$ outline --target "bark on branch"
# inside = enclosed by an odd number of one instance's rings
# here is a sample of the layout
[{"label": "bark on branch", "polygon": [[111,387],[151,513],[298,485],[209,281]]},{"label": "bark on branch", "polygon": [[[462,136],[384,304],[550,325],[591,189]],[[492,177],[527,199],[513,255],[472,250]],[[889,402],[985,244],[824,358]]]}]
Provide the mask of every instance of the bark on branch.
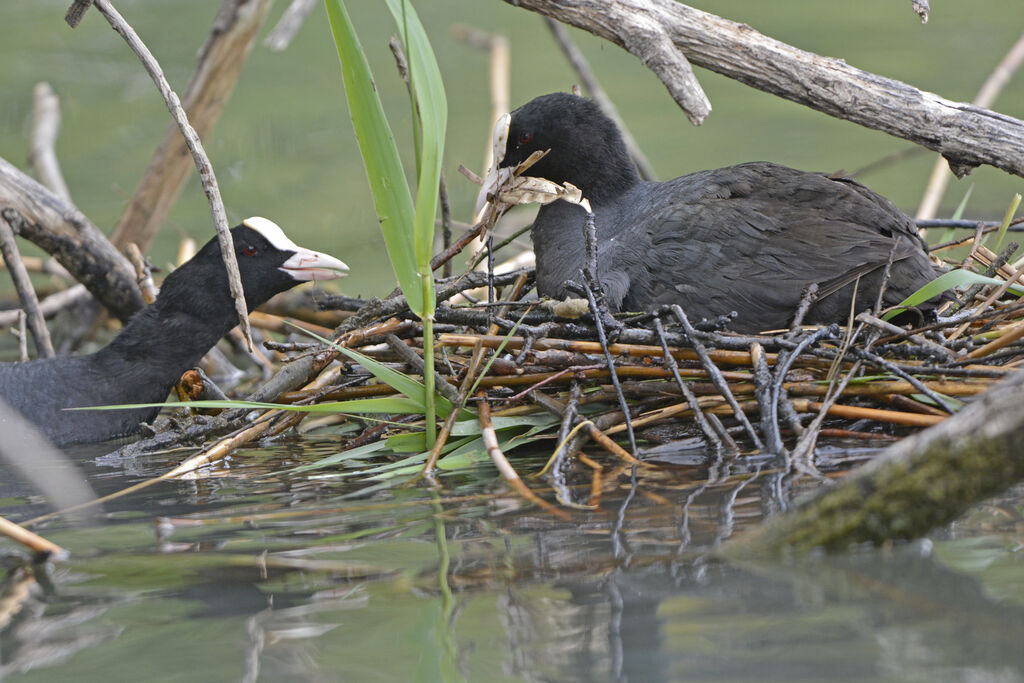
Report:
[{"label": "bark on branch", "polygon": [[911,141],[944,155],[955,173],[962,176],[978,165],[987,164],[1019,176],[1024,176],[1024,121],[973,105],[951,101],[909,85],[852,67],[843,61],[806,52],[766,36],[747,26],[668,0],[504,0],[511,3],[580,28],[615,43],[633,53],[640,46],[644,34],[640,27],[661,31],[669,40],[646,46],[657,53],[642,57],[673,93],[678,83],[665,81],[664,70],[653,68],[659,59],[671,59],[673,50],[684,54],[690,62],[759,89],[834,116]]},{"label": "bark on branch", "polygon": [[144,305],[135,280],[134,271],[127,259],[116,250],[99,230],[77,209],[4,160],[0,158],[0,216],[21,236],[31,241],[52,255],[114,315],[124,322]]}]

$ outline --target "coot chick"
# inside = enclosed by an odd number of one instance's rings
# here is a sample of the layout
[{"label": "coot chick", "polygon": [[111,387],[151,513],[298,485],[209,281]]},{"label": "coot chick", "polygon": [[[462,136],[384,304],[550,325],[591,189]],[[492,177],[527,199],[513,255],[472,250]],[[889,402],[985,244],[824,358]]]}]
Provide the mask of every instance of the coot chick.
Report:
[{"label": "coot chick", "polygon": [[[811,323],[844,322],[848,317],[856,282],[857,312],[874,305],[891,252],[894,260],[883,303],[894,305],[936,277],[924,243],[911,219],[886,199],[853,180],[797,170],[763,161],[695,173],[664,182],[642,181],[628,155],[617,126],[592,102],[579,96],[557,93],[536,98],[512,112],[501,167],[514,167],[535,151],[551,151],[523,174],[577,186],[593,206],[599,245],[599,274],[611,310],[645,311],[663,304],[680,304],[693,320],[737,312],[731,329],[745,333],[788,327],[807,285],[817,282],[820,296],[804,319]],[[541,296],[564,298],[566,279],[578,280],[585,258],[584,209],[564,200],[541,207],[531,230],[537,265],[537,287]],[[497,170],[493,169],[480,197],[492,192]]]},{"label": "coot chick", "polygon": [[[101,441],[138,433],[140,422],[153,420],[159,408],[101,411],[65,409],[88,406],[163,402],[182,373],[194,365],[238,322],[217,238],[205,244],[193,257],[166,277],[157,300],[135,315],[111,343],[94,354],[0,364],[0,394],[58,445]],[[273,221],[253,216],[231,230],[248,310],[304,281],[337,279],[347,274],[348,266],[334,257],[297,246]],[[0,422],[0,435],[6,428]]]}]

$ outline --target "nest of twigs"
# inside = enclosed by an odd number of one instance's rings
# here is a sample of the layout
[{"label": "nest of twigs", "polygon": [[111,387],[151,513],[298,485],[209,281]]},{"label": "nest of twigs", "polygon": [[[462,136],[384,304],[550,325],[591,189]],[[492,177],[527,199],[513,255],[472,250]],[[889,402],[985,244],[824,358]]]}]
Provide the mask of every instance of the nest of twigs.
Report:
[{"label": "nest of twigs", "polygon": [[[601,456],[651,472],[660,463],[701,464],[714,457],[743,458],[811,476],[841,469],[843,458],[820,457],[819,438],[838,439],[878,448],[913,431],[940,422],[1024,359],[1024,308],[1004,286],[975,287],[963,293],[941,321],[906,329],[884,322],[881,310],[858,313],[848,325],[803,326],[756,336],[727,332],[728,319],[690,322],[679,305],[643,314],[619,315],[614,323],[588,312],[574,320],[558,317],[530,296],[531,272],[518,271],[500,275],[476,271],[438,282],[436,385],[456,410],[451,411],[432,448],[386,448],[395,435],[423,433],[422,414],[360,416],[268,410],[253,422],[253,413],[239,409],[161,433],[127,448],[136,452],[235,430],[235,436],[202,454],[203,462],[244,442],[266,438],[297,426],[303,430],[339,425],[339,454],[361,448],[372,454],[341,465],[353,476],[430,472],[451,453],[465,455],[465,448],[451,448],[454,440],[478,435],[477,450],[494,458],[504,477],[537,503],[504,458],[505,452],[526,444],[546,457],[557,500],[568,505],[594,505],[600,495]],[[333,325],[336,343],[410,377],[423,374],[423,329],[399,296],[369,301],[320,295],[315,312],[307,304],[276,312]],[[394,395],[399,391],[319,342],[267,342],[267,348],[289,363],[249,398],[292,405],[318,405]],[[1011,285],[1019,274],[979,244],[968,257]],[[559,482],[579,481],[590,477],[594,485],[559,490]],[[463,294],[482,287],[484,301],[474,303]],[[470,435],[468,422],[480,422]]]}]

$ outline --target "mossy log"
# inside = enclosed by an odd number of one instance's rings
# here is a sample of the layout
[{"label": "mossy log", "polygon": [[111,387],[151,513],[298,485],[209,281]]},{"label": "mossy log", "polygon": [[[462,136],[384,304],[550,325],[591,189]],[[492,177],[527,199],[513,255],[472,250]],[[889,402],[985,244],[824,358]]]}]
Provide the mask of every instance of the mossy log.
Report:
[{"label": "mossy log", "polygon": [[881,545],[885,541],[917,538],[952,520],[976,504],[1004,490],[1024,478],[1024,372],[1017,372],[996,384],[953,417],[893,445],[871,462],[840,481],[836,486],[822,489],[797,504],[793,509],[729,543],[722,551],[728,556],[771,555],[821,548],[834,551],[862,541]]}]

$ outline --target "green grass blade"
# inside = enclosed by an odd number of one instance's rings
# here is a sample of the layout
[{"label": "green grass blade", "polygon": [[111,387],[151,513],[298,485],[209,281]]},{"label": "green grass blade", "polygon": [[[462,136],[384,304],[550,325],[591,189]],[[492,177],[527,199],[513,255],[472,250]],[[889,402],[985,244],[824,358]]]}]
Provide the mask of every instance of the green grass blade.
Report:
[{"label": "green grass blade", "polygon": [[389,413],[412,414],[421,414],[423,410],[422,402],[412,398],[398,397],[379,397],[373,398],[326,402],[310,405],[283,404],[237,400],[203,400],[169,403],[123,404],[71,408],[70,410],[115,410],[154,407],[182,407],[202,409],[275,409],[296,412],[319,413],[385,414]]},{"label": "green grass blade", "polygon": [[997,234],[996,241],[993,250],[998,253],[1001,247],[1010,223],[1013,219],[1016,212],[1021,202],[1022,196],[1016,192],[1005,214]]},{"label": "green grass blade", "polygon": [[399,28],[405,33],[405,48],[409,64],[410,82],[414,102],[419,114],[420,148],[415,219],[415,241],[416,261],[422,273],[431,273],[429,265],[432,256],[434,227],[438,200],[438,191],[445,138],[447,107],[445,91],[441,73],[425,30],[409,0],[386,0]]},{"label": "green grass blade", "polygon": [[[963,269],[957,269],[945,273],[921,288],[912,294],[891,310],[882,316],[887,321],[904,310],[928,300],[937,295],[954,288],[977,283],[995,285],[1005,285],[1005,280],[986,276]],[[1016,294],[1024,296],[1024,288],[1017,286],[1012,286],[1008,289]]]},{"label": "green grass blade", "polygon": [[425,309],[422,289],[417,267],[416,246],[413,229],[415,216],[412,200],[393,135],[374,85],[371,71],[343,2],[339,0],[325,0],[330,24],[341,63],[347,101],[355,132],[363,159],[389,257],[400,286],[412,311],[422,317]]},{"label": "green grass blade", "polygon": [[[404,374],[387,367],[371,358],[336,343],[311,331],[303,329],[304,333],[332,347],[356,362],[382,382],[420,404],[421,412],[425,409],[424,397],[426,392],[424,384]],[[450,413],[453,407],[450,401],[441,396],[435,396],[439,411],[445,417]]]}]

